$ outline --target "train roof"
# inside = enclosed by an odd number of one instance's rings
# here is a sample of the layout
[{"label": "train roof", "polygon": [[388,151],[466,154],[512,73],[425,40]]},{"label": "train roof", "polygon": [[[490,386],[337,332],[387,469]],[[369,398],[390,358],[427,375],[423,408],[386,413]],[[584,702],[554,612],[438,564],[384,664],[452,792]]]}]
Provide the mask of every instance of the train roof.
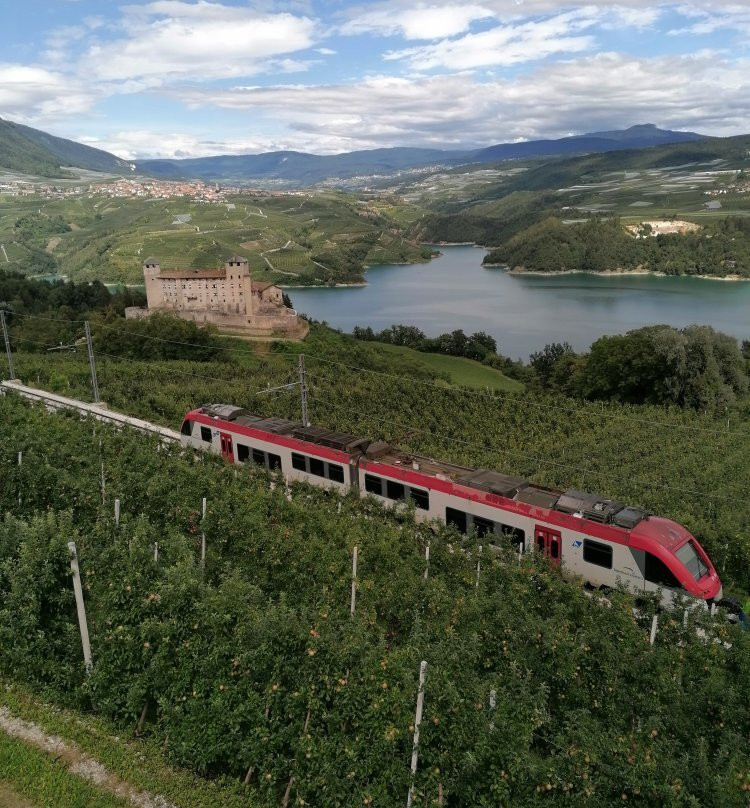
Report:
[{"label": "train roof", "polygon": [[667,548],[679,543],[672,536],[673,528],[680,528],[684,533],[679,542],[689,535],[679,525],[664,519],[652,519],[650,513],[646,510],[588,492],[575,489],[562,491],[533,484],[526,478],[509,475],[488,469],[474,469],[411,453],[383,441],[374,441],[350,433],[304,425],[300,422],[277,418],[263,418],[230,404],[207,404],[198,411],[208,416],[250,427],[272,434],[289,436],[305,442],[346,452],[352,455],[362,455],[365,459],[379,464],[411,469],[420,473],[537,507],[553,510],[628,530],[647,524],[654,527],[643,528],[638,535],[656,540]]}]

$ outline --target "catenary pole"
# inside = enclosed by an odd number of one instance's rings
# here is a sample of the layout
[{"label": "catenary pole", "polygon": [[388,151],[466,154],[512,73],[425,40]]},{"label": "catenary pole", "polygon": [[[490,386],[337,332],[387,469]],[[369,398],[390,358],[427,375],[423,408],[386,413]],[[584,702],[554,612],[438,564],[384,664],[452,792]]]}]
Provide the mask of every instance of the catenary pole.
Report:
[{"label": "catenary pole", "polygon": [[305,427],[309,426],[308,413],[308,394],[306,378],[306,372],[304,355],[300,353],[298,360],[299,383],[300,387],[302,421]]},{"label": "catenary pole", "polygon": [[98,383],[96,371],[96,367],[91,334],[90,325],[87,320],[85,323],[85,331],[88,355],[90,365],[92,392],[94,403],[99,403],[100,401]]},{"label": "catenary pole", "polygon": [[7,358],[9,369],[9,380],[16,379],[13,360],[6,318],[4,310],[0,310],[0,322],[2,329]]}]

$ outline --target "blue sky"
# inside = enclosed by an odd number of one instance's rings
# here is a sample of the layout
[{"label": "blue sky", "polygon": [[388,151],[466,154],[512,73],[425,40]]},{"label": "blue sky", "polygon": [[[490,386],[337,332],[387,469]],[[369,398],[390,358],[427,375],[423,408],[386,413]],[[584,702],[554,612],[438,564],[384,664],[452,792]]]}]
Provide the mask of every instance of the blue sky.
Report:
[{"label": "blue sky", "polygon": [[0,116],[110,150],[123,157],[181,157],[288,149],[325,153],[392,146],[474,147],[522,139],[554,137],[647,122],[723,136],[750,132],[750,3],[746,0],[710,0],[661,3],[650,0],[592,1],[585,6],[552,0],[449,0],[352,2],[309,0],[160,0],[119,3],[104,0],[14,0],[5,4],[0,39]]}]

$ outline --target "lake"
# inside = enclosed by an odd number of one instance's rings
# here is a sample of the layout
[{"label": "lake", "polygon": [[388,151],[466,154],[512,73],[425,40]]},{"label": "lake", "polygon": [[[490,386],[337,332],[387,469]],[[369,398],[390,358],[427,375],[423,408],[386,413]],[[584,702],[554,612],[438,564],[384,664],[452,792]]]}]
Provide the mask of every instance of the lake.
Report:
[{"label": "lake", "polygon": [[425,264],[371,267],[366,273],[367,287],[288,289],[294,306],[300,312],[349,333],[357,324],[379,330],[396,323],[415,325],[429,336],[460,328],[467,333],[483,330],[495,337],[501,354],[524,359],[548,343],[567,341],[580,352],[602,335],[622,333],[648,324],[665,323],[681,328],[694,323],[707,324],[741,339],[750,339],[750,281],[733,282],[682,277],[662,277],[646,275],[606,276],[575,274],[554,276],[512,275],[499,268],[482,268],[483,249],[468,246],[440,247],[442,255]]}]

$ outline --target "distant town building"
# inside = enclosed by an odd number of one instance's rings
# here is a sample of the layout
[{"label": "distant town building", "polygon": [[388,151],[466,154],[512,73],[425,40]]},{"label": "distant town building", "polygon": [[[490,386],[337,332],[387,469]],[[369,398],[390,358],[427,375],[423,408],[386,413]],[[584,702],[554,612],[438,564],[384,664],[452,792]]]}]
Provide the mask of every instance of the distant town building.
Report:
[{"label": "distant town building", "polygon": [[163,270],[158,260],[149,257],[143,264],[148,309],[131,308],[125,312],[128,318],[144,317],[156,312],[171,312],[182,318],[199,323],[210,323],[227,332],[253,336],[270,336],[277,335],[298,338],[306,336],[308,329],[307,323],[294,310],[284,306],[281,288],[271,282],[252,282],[247,259],[235,255],[226,261],[223,269],[175,269]]}]

